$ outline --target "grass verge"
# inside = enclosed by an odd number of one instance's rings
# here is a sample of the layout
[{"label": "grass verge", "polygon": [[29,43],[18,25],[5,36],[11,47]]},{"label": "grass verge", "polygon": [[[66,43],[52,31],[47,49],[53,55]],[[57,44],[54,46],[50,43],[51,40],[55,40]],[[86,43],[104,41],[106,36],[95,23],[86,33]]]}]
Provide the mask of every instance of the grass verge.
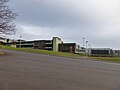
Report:
[{"label": "grass verge", "polygon": [[18,48],[7,46],[0,45],[0,48],[3,49],[11,50],[20,51],[28,52],[41,54],[52,55],[56,56],[69,57],[78,58],[82,56],[83,55],[75,54],[67,53],[61,52],[57,52],[45,50],[32,49],[24,48]]},{"label": "grass verge", "polygon": [[116,62],[120,62],[120,58],[118,57],[91,57],[89,58],[94,59],[99,61],[103,61]]}]

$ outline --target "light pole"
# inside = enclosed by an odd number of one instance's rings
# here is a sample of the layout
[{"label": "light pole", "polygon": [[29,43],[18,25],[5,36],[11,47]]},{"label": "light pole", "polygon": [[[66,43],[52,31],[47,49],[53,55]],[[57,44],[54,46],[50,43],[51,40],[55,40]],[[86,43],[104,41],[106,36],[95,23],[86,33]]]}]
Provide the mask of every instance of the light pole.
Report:
[{"label": "light pole", "polygon": [[86,40],[86,50],[87,48],[88,40],[87,42]]},{"label": "light pole", "polygon": [[83,36],[83,49],[85,45],[84,46],[84,42],[85,38]]},{"label": "light pole", "polygon": [[91,54],[91,44],[88,44],[89,47],[88,52],[89,57]]},{"label": "light pole", "polygon": [[72,54],[72,48],[74,47],[70,46],[70,51]]},{"label": "light pole", "polygon": [[85,38],[83,36],[83,49],[82,50],[84,54],[85,52],[85,43],[84,45]]},{"label": "light pole", "polygon": [[87,48],[88,41],[86,41],[86,55],[88,53]]},{"label": "light pole", "polygon": [[21,47],[21,40],[22,36],[20,36],[20,49]]},{"label": "light pole", "polygon": [[91,44],[87,44],[89,45],[89,48],[91,48]]}]

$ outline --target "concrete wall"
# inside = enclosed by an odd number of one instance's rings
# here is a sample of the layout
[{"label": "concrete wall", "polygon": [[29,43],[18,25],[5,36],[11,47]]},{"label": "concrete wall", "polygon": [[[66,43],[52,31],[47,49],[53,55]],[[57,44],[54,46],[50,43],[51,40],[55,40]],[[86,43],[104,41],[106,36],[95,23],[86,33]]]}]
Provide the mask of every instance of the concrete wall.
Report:
[{"label": "concrete wall", "polygon": [[58,51],[59,45],[61,43],[62,43],[61,39],[57,37],[53,37],[53,51]]}]

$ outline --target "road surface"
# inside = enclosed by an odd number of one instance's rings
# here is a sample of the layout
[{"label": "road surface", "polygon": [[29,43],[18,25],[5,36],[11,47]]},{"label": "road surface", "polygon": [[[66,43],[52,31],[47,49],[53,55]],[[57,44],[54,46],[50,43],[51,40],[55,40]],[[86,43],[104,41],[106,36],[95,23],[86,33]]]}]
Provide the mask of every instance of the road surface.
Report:
[{"label": "road surface", "polygon": [[10,55],[0,57],[0,90],[120,90],[120,64],[103,62],[97,61],[86,60],[78,59],[68,58],[53,56],[36,54],[28,53],[23,52],[6,50],[1,50],[8,52]]}]

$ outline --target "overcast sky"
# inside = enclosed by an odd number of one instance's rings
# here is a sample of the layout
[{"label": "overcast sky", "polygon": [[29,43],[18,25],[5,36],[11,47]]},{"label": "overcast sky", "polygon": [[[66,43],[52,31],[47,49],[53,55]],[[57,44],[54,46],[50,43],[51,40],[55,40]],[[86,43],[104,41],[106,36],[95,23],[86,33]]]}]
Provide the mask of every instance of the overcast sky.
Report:
[{"label": "overcast sky", "polygon": [[65,42],[75,42],[78,44],[83,45],[83,37],[90,43],[92,47],[103,47],[107,48],[120,49],[120,0],[11,0],[10,2],[11,6],[19,15],[15,21],[15,22],[17,26],[17,30],[16,35],[10,37],[13,38],[18,39],[22,34],[22,39],[28,40],[47,39],[52,39],[53,36],[58,37],[59,37]]}]

